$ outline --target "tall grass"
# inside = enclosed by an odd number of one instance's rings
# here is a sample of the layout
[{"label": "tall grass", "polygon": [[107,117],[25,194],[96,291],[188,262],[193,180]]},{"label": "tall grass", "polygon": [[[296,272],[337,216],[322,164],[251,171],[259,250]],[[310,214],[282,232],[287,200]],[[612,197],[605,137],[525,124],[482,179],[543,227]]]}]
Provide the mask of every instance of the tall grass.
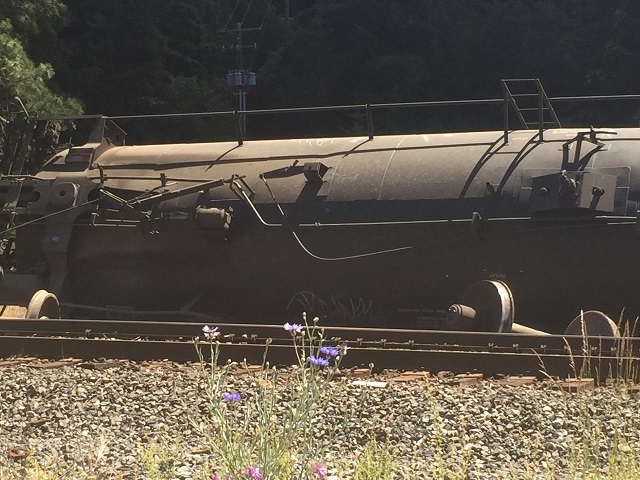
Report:
[{"label": "tall grass", "polygon": [[[219,366],[220,342],[217,332],[205,332],[209,340],[208,345],[211,361],[204,362],[201,344],[196,345],[201,362],[207,405],[204,422],[201,416],[192,416],[192,424],[201,431],[211,455],[211,474],[223,478],[229,476],[236,478],[287,480],[292,478],[303,479],[328,478],[328,469],[323,460],[335,436],[339,434],[354,413],[353,409],[326,425],[317,425],[319,414],[331,401],[331,383],[347,350],[346,346],[328,346],[316,318],[309,324],[304,316],[302,324],[284,325],[291,333],[298,363],[289,371],[287,381],[280,381],[281,370],[266,363],[266,350],[261,370],[249,369],[245,363],[237,364],[231,361]],[[243,370],[252,387],[251,392],[236,391],[232,384],[238,369]],[[316,435],[320,427],[324,435]]]},{"label": "tall grass", "polygon": [[395,471],[397,467],[397,463],[394,459],[393,454],[387,445],[378,443],[374,435],[370,435],[370,439],[356,463],[354,475],[354,480],[390,480],[397,477]]}]

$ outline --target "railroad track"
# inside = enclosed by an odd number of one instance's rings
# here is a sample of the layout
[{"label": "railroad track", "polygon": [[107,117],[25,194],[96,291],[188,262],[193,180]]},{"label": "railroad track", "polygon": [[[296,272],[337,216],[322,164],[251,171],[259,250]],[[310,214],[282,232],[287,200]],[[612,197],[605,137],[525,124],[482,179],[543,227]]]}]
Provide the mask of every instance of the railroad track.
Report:
[{"label": "railroad track", "polygon": [[[362,367],[373,363],[377,372],[385,369],[438,371],[450,371],[454,373],[481,373],[486,376],[505,375],[519,375],[552,376],[564,378],[586,373],[595,378],[630,376],[636,373],[640,359],[640,338],[588,337],[553,335],[535,335],[341,327],[323,327],[324,344],[346,344],[350,349],[340,364],[345,367]],[[29,356],[55,359],[69,357],[88,360],[97,358],[128,359],[136,361],[166,359],[178,362],[197,361],[194,339],[199,338],[201,343],[209,341],[202,336],[202,323],[94,320],[43,320],[1,319],[0,324],[0,357]],[[245,361],[260,364],[265,357],[271,364],[290,365],[297,360],[290,334],[279,325],[245,324],[217,324],[220,332],[220,360]],[[205,358],[209,353],[209,348],[202,348]]]}]

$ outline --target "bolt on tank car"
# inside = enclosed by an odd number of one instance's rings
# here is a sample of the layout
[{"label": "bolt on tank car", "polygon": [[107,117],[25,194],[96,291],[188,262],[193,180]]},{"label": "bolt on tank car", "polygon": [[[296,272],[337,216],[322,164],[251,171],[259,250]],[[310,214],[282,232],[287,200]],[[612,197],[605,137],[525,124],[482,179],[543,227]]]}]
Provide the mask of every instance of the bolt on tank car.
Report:
[{"label": "bolt on tank car", "polygon": [[[35,175],[5,175],[0,181],[1,218],[7,223],[0,304],[27,306],[30,318],[55,315],[59,299],[65,316],[150,315],[202,315],[258,321],[306,311],[338,322],[426,328],[513,331],[529,326],[560,333],[584,310],[610,335],[623,307],[630,316],[640,312],[640,269],[638,219],[640,192],[640,129],[562,128],[540,83],[536,81],[537,120],[528,122],[508,81],[503,81],[504,99],[505,124],[504,131],[374,136],[371,117],[376,105],[362,106],[369,120],[369,133],[363,137],[263,140],[189,144],[127,145],[113,118],[99,117],[88,144],[61,151]],[[509,130],[508,115],[514,111],[525,128]]]}]

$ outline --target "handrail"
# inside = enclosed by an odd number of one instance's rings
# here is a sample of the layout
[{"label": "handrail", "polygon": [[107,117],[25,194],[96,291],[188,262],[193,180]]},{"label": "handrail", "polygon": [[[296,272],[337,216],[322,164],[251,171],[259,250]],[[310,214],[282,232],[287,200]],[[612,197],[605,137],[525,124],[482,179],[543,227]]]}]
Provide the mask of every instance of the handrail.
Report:
[{"label": "handrail", "polygon": [[[495,98],[491,99],[479,99],[436,101],[406,102],[390,103],[323,106],[282,108],[238,111],[210,111],[183,113],[149,114],[104,116],[104,118],[112,120],[147,119],[177,118],[207,116],[231,116],[237,113],[253,115],[287,113],[302,113],[332,111],[342,111],[359,110],[366,111],[367,107],[374,109],[420,107],[451,106],[480,105],[498,105],[504,102],[504,98]],[[622,95],[568,96],[549,97],[549,102],[595,101],[640,100],[640,94]],[[79,115],[75,116],[38,116],[33,119],[37,121],[54,121],[92,119],[101,118],[103,115]]]},{"label": "handrail", "polygon": [[[98,115],[62,116],[43,116],[32,119],[38,121],[55,121],[93,119],[114,121],[119,120],[163,119],[178,118],[213,117],[230,117],[234,120],[238,146],[242,146],[245,141],[239,121],[246,115],[261,115],[270,114],[303,113],[359,111],[365,115],[367,134],[370,140],[374,138],[373,110],[397,108],[443,107],[481,105],[503,105],[503,122],[505,143],[508,143],[509,133],[509,118],[508,111],[510,106],[514,107],[521,121],[527,126],[510,92],[506,88],[506,82],[527,82],[535,81],[542,87],[538,79],[507,79],[501,81],[503,88],[503,98],[456,100],[408,102],[323,106],[301,107],[249,110],[209,111],[186,113],[151,114],[106,116]],[[539,137],[542,142],[545,123],[543,113],[543,107],[548,107],[556,125],[560,124],[551,106],[551,102],[562,102],[640,100],[640,95],[602,95],[549,97],[541,90],[538,108],[539,112],[538,119]]]}]

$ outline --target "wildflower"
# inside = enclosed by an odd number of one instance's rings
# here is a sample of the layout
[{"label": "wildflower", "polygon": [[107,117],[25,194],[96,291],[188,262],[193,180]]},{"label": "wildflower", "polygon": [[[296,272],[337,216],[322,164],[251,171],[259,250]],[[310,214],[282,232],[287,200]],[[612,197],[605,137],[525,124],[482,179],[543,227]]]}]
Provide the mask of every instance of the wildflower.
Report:
[{"label": "wildflower", "polygon": [[211,437],[212,436],[216,435],[217,431],[215,427],[210,427],[208,431],[208,433]]},{"label": "wildflower", "polygon": [[311,354],[308,358],[308,362],[312,365],[318,366],[321,367],[325,367],[329,365],[329,363],[328,359],[320,357],[317,357]]},{"label": "wildflower", "polygon": [[219,476],[218,478],[217,474],[212,474],[210,478],[210,480],[219,480]]},{"label": "wildflower", "polygon": [[344,356],[346,355],[348,350],[351,347],[348,347],[346,342],[342,342],[339,347],[341,355]]},{"label": "wildflower", "polygon": [[325,346],[320,348],[320,353],[326,356],[331,358],[336,357],[340,354],[340,349],[336,347],[329,347]]},{"label": "wildflower", "polygon": [[202,329],[203,332],[206,338],[210,338],[211,339],[215,338],[220,335],[220,332],[218,331],[218,327],[210,327],[206,324]]},{"label": "wildflower", "polygon": [[241,399],[241,394],[237,392],[225,392],[221,394],[222,398],[222,401],[228,402],[233,401],[240,401]]},{"label": "wildflower", "polygon": [[299,324],[293,323],[295,324],[289,324],[288,322],[283,325],[284,329],[289,332],[294,333],[300,333],[302,330],[302,326]]},{"label": "wildflower", "polygon": [[257,467],[251,466],[250,467],[243,469],[242,472],[249,480],[260,480],[264,479],[262,474]]},{"label": "wildflower", "polygon": [[313,462],[311,466],[311,471],[317,475],[319,479],[326,479],[327,477],[327,472],[326,468],[322,466],[319,462]]}]

